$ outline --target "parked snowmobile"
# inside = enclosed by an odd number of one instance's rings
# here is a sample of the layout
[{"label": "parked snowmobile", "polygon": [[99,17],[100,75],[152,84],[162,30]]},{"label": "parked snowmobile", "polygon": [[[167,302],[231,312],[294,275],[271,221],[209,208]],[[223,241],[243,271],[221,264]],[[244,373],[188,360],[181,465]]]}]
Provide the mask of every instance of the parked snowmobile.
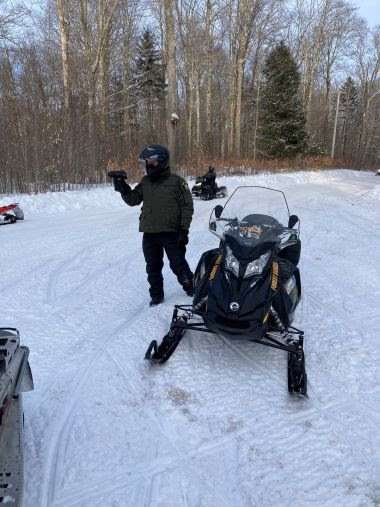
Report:
[{"label": "parked snowmobile", "polygon": [[[307,394],[307,379],[303,346],[304,332],[292,326],[293,317],[301,296],[301,283],[298,265],[301,248],[298,217],[290,214],[284,192],[264,187],[238,187],[224,206],[217,205],[210,216],[209,230],[220,238],[220,247],[205,252],[201,257],[194,276],[195,293],[192,305],[175,305],[170,329],[159,346],[154,339],[148,348],[145,358],[159,364],[166,362],[173,353],[187,330],[215,333],[231,338],[245,339],[288,352],[288,389],[290,393]],[[252,214],[252,206],[256,212]]]},{"label": "parked snowmobile", "polygon": [[199,198],[203,200],[210,200],[215,198],[219,198],[228,197],[227,188],[224,186],[218,187],[215,180],[215,173],[213,177],[213,183],[209,176],[210,170],[207,174],[202,176],[198,176],[194,185],[191,190],[193,196]]},{"label": "parked snowmobile", "polygon": [[14,223],[18,220],[23,220],[24,218],[24,214],[22,210],[19,205],[19,204],[16,203],[4,206],[0,206],[0,225],[6,225],[4,224]]},{"label": "parked snowmobile", "polygon": [[0,504],[4,503],[17,507],[21,506],[23,485],[23,459],[22,436],[23,422],[22,399],[22,392],[33,390],[33,381],[28,359],[29,351],[27,347],[20,345],[20,339],[18,331],[13,328],[0,328]]}]

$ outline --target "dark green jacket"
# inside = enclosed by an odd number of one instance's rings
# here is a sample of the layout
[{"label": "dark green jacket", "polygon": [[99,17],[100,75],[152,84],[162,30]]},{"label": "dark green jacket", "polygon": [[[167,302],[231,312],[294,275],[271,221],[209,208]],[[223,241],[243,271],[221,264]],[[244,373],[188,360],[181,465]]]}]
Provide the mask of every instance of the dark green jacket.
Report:
[{"label": "dark green jacket", "polygon": [[158,180],[153,182],[145,175],[139,184],[132,190],[130,187],[126,192],[121,194],[124,201],[131,206],[135,206],[143,202],[140,218],[140,224],[139,228],[140,232],[152,233],[167,232],[175,232],[182,229],[188,230],[191,223],[193,212],[193,202],[191,193],[185,180],[179,176],[171,173],[169,168],[162,175]]}]

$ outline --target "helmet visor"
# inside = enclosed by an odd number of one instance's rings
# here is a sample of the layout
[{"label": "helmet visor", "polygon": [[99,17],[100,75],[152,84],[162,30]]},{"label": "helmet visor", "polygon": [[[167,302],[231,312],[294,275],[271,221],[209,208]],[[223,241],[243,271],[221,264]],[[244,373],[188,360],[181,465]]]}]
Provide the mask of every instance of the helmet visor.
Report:
[{"label": "helmet visor", "polygon": [[146,159],[138,159],[138,161],[139,165],[142,170],[154,169],[158,167],[159,165],[159,161],[155,158],[150,158]]}]

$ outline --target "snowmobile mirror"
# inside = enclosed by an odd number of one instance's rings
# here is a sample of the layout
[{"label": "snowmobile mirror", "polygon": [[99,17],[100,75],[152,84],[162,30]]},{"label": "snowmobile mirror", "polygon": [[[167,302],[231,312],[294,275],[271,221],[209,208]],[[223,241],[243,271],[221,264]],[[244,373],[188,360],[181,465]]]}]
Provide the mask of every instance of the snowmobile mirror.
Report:
[{"label": "snowmobile mirror", "polygon": [[288,228],[292,228],[298,223],[299,219],[297,215],[291,215],[289,218],[288,224]]},{"label": "snowmobile mirror", "polygon": [[217,222],[214,221],[210,222],[209,227],[210,230],[212,231],[216,231],[216,223]]},{"label": "snowmobile mirror", "polygon": [[217,205],[214,209],[214,212],[217,219],[219,219],[220,218],[223,211],[223,207],[221,205]]}]

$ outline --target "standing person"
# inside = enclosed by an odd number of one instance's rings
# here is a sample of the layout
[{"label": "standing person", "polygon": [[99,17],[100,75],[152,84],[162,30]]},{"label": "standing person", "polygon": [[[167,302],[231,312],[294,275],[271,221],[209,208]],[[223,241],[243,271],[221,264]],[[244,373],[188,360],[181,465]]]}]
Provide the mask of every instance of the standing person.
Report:
[{"label": "standing person", "polygon": [[185,258],[188,235],[193,213],[193,200],[186,181],[178,175],[171,173],[169,165],[169,151],[162,145],[149,145],[144,148],[139,157],[139,163],[146,173],[139,184],[132,190],[123,178],[114,178],[115,190],[120,192],[123,199],[129,206],[135,206],[143,203],[140,218],[139,232],[143,232],[143,251],[145,259],[151,298],[150,305],[158,305],[164,301],[164,292],[162,271],[164,250],[168,258],[170,266],[187,295],[193,296],[193,274]]},{"label": "standing person", "polygon": [[217,189],[215,168],[211,166],[209,166],[208,171],[204,176],[206,183],[208,192],[210,193],[210,197],[214,197],[216,194]]}]

